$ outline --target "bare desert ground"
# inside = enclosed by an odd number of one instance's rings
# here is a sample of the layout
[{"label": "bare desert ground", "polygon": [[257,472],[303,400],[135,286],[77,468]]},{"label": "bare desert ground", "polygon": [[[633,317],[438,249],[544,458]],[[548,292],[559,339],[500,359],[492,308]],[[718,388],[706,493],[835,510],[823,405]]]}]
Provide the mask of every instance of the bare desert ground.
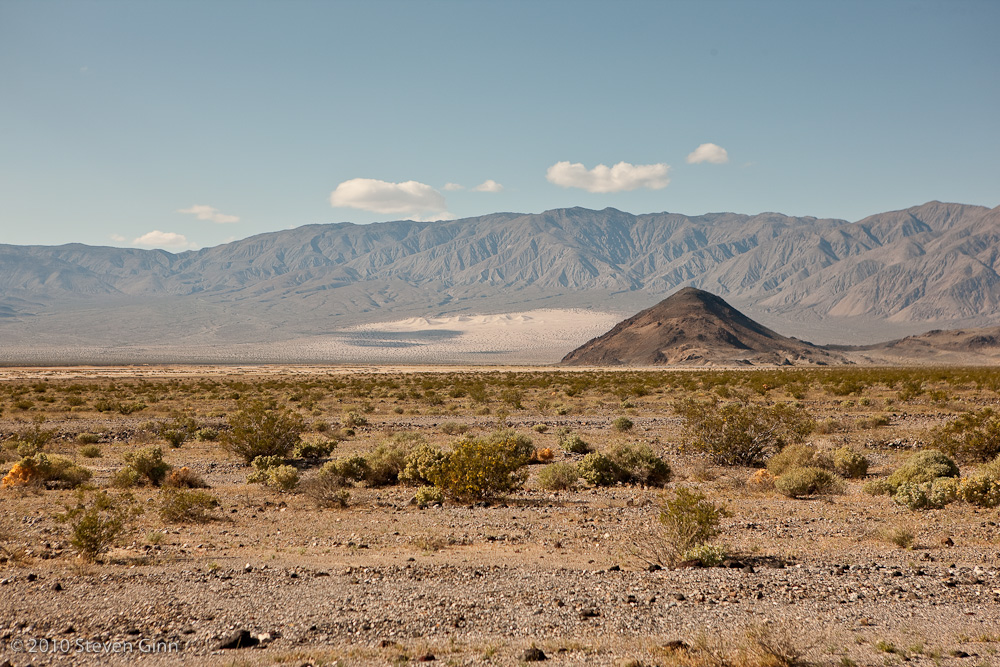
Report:
[{"label": "bare desert ground", "polygon": [[[58,483],[8,484],[0,492],[0,660],[16,667],[53,664],[342,665],[515,665],[540,658],[558,665],[1000,665],[1000,531],[996,509],[957,500],[937,509],[913,509],[864,490],[940,439],[940,427],[997,405],[1000,371],[993,369],[832,369],[656,371],[381,367],[346,367],[207,367],[29,368],[0,370],[1,474],[13,468],[33,445],[50,459],[64,457],[92,474],[76,491]],[[753,466],[722,465],[692,445],[696,439],[674,406],[680,400],[717,401],[716,409],[742,400],[762,413],[776,405],[807,413],[812,421],[804,440],[826,455],[847,446],[869,461],[868,473],[794,498],[779,492]],[[487,439],[503,428],[529,440],[540,461],[523,467],[524,485],[480,500],[445,493],[422,506],[414,500],[420,487],[363,476],[345,485],[346,506],[323,507],[310,483],[328,461],[375,464],[388,448],[410,453],[422,446],[453,452],[465,438]],[[318,457],[287,457],[300,481],[293,487],[247,482],[253,469],[223,445],[235,415],[260,396],[302,419],[304,443],[334,448]],[[661,558],[671,539],[659,520],[661,508],[681,487],[728,511],[709,543],[720,556],[718,564]],[[120,470],[150,447],[159,447],[168,466],[204,480],[218,505],[197,516],[171,517],[163,509],[177,489],[147,483],[121,484]],[[579,479],[568,488],[552,488],[547,469],[582,470],[585,447],[600,453],[647,450],[670,465],[670,480],[621,481],[605,486]],[[91,506],[102,492],[118,502],[136,501],[120,535],[91,559],[82,556],[67,509]],[[990,466],[963,451],[955,455],[965,480]],[[253,647],[221,648],[237,630]],[[179,446],[170,446],[172,432],[187,428]]]}]

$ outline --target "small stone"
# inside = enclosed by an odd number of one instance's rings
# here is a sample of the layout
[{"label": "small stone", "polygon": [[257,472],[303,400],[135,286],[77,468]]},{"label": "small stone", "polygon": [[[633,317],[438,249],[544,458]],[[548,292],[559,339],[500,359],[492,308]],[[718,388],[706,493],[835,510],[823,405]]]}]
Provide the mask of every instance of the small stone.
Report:
[{"label": "small stone", "polygon": [[971,657],[969,653],[957,649],[950,652],[950,656],[957,658],[964,658]]},{"label": "small stone", "polygon": [[29,582],[33,582],[37,579],[37,575],[34,573],[30,573],[26,576],[26,580]]},{"label": "small stone", "polygon": [[61,583],[57,581],[52,586],[52,590],[56,592],[62,591],[63,589]]},{"label": "small stone", "polygon": [[600,616],[599,610],[592,608],[586,608],[580,611],[580,618],[583,619],[595,618]]},{"label": "small stone", "polygon": [[754,574],[755,570],[753,566],[749,564],[748,564],[743,567],[741,571],[746,574]]},{"label": "small stone", "polygon": [[655,572],[660,570],[663,568],[658,564],[653,563],[655,564],[650,564],[647,569],[648,572]]},{"label": "small stone", "polygon": [[614,565],[608,568],[609,573],[610,572],[614,572],[621,571],[621,567],[618,565]]},{"label": "small stone", "polygon": [[242,629],[234,632],[221,640],[216,646],[216,650],[238,649],[251,647],[259,644],[259,640],[253,636],[247,629]]},{"label": "small stone", "polygon": [[523,652],[520,659],[524,662],[533,662],[544,661],[548,659],[542,650],[534,646],[532,646]]},{"label": "small stone", "polygon": [[673,593],[673,598],[677,601],[685,601],[686,597],[681,593],[675,593],[674,595]]},{"label": "small stone", "polygon": [[671,651],[684,651],[688,650],[689,646],[685,642],[681,640],[673,640],[664,644],[664,648]]},{"label": "small stone", "polygon": [[949,547],[954,546],[954,542],[950,536],[942,539],[941,542],[942,546]]},{"label": "small stone", "polygon": [[428,662],[435,661],[436,657],[431,653],[427,653],[417,658],[417,662]]}]

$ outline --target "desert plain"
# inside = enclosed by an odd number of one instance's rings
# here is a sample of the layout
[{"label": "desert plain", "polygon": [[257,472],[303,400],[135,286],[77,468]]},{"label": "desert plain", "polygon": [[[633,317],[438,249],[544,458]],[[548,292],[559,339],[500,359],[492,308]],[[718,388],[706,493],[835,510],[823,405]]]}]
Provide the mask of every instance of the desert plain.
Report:
[{"label": "desert plain", "polygon": [[[997,368],[577,369],[542,367],[387,367],[357,366],[169,366],[14,368],[0,369],[0,431],[5,475],[32,451],[86,468],[91,476],[72,489],[58,482],[8,483],[0,491],[0,664],[227,665],[514,665],[541,660],[554,665],[1000,665],[1000,532],[997,509],[956,500],[936,509],[913,509],[869,490],[916,453],[946,441],[946,427],[965,413],[981,414],[998,403],[1000,372]],[[798,443],[827,458],[846,447],[868,460],[867,473],[790,497],[775,488],[763,465],[724,465],[696,445],[698,437],[677,406],[687,400],[719,406],[740,403],[762,413],[778,404],[809,418]],[[442,488],[437,496],[401,479],[360,475],[337,487],[336,501],[313,481],[329,462],[366,461],[392,450],[404,457],[420,447],[453,452],[463,440],[487,440],[498,431],[530,445],[535,461],[514,471],[511,488],[477,499]],[[226,445],[235,416],[256,398],[299,420],[306,456],[288,455],[296,483],[249,482],[255,470]],[[680,488],[725,511],[708,543],[717,563],[670,555],[674,537],[659,519]],[[649,452],[669,466],[669,476],[596,484],[581,478],[559,486],[546,469],[579,470],[589,452],[623,451]],[[79,548],[77,508],[91,508],[102,494],[130,510],[120,529],[93,554]],[[166,465],[206,488],[178,489],[120,473],[150,448],[159,448]],[[212,498],[201,510],[166,512],[170,499],[194,491]],[[989,466],[965,449],[952,454],[966,480]]]}]

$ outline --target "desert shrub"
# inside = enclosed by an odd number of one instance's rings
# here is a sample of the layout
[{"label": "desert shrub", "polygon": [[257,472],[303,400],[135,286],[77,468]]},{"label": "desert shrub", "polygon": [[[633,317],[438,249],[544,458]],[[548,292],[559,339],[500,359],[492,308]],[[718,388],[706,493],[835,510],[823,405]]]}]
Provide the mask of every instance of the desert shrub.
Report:
[{"label": "desert shrub", "polygon": [[42,450],[56,436],[56,430],[52,429],[45,429],[41,426],[46,422],[45,418],[39,415],[34,418],[32,426],[19,432],[16,439],[21,443],[24,443],[34,447],[34,451],[27,455],[33,455],[37,452]]},{"label": "desert shrub", "polygon": [[366,457],[367,469],[364,479],[369,485],[374,487],[394,485],[399,482],[399,477],[406,465],[408,452],[403,447],[388,443],[382,443]]},{"label": "desert shrub", "polygon": [[127,531],[132,520],[142,511],[130,494],[114,497],[102,491],[96,494],[90,503],[86,503],[83,494],[78,495],[77,507],[71,508],[67,507],[66,512],[55,516],[58,521],[70,523],[70,543],[87,560],[95,560],[118,542]]},{"label": "desert shrub", "polygon": [[499,398],[504,403],[514,409],[519,410],[523,409],[523,402],[524,394],[522,390],[514,388],[509,388],[500,392]]},{"label": "desert shrub", "polygon": [[77,435],[77,442],[84,445],[99,443],[100,437],[98,434],[90,433],[81,433]]},{"label": "desert shrub", "polygon": [[173,448],[181,447],[197,430],[197,422],[192,418],[188,416],[179,414],[174,414],[171,418],[157,425],[156,432],[163,439]]},{"label": "desert shrub", "polygon": [[160,518],[166,523],[204,523],[212,520],[211,510],[220,505],[218,499],[205,491],[177,489],[166,489],[162,492],[159,512]]},{"label": "desert shrub", "polygon": [[219,439],[219,431],[214,428],[207,427],[196,430],[195,434],[197,440],[205,442],[213,442]]},{"label": "desert shrub", "polygon": [[777,477],[795,468],[813,467],[828,470],[833,469],[833,463],[828,455],[819,452],[813,445],[799,444],[789,444],[767,461],[767,470],[773,475]]},{"label": "desert shrub", "polygon": [[653,486],[663,486],[671,479],[671,469],[667,463],[655,455],[647,445],[620,444],[611,448],[604,453],[593,453],[586,455],[578,465],[578,471],[581,477],[593,486],[609,486],[619,483],[629,483]]},{"label": "desert shrub", "polygon": [[370,474],[370,470],[368,461],[364,456],[342,457],[326,463],[321,470],[327,470],[329,474],[334,474],[338,475],[347,482],[361,482],[366,480]]},{"label": "desert shrub", "polygon": [[942,426],[933,429],[931,445],[964,461],[986,461],[1000,455],[1000,415],[991,408],[986,408],[980,411],[965,413]]},{"label": "desert shrub", "polygon": [[841,482],[839,477],[827,470],[815,467],[792,468],[775,479],[775,489],[781,494],[792,498],[838,492]]},{"label": "desert shrub", "polygon": [[896,526],[880,533],[880,535],[885,541],[903,549],[910,549],[913,545],[915,538],[915,534],[911,528],[903,526]]},{"label": "desert shrub", "polygon": [[290,491],[296,488],[299,482],[298,470],[292,466],[286,465],[280,456],[259,456],[252,461],[253,472],[247,477],[247,482],[262,484],[280,491]]},{"label": "desert shrub", "polygon": [[912,510],[939,509],[956,500],[960,481],[956,478],[939,478],[930,482],[916,483],[903,483],[898,486],[893,496],[893,501]]},{"label": "desert shrub", "polygon": [[443,504],[444,500],[444,495],[438,487],[430,486],[423,486],[418,489],[414,495],[414,499],[418,507],[424,508],[432,505]]},{"label": "desert shrub", "polygon": [[690,562],[694,562],[703,567],[717,567],[721,565],[727,554],[725,548],[719,545],[702,544],[687,550],[680,557],[682,561]]},{"label": "desert shrub", "polygon": [[171,470],[167,475],[162,486],[173,488],[208,488],[208,485],[202,476],[185,466],[178,469]]},{"label": "desert shrub", "polygon": [[726,509],[710,501],[702,494],[684,487],[679,487],[663,499],[658,519],[663,529],[663,538],[671,561],[675,563],[684,559],[684,554],[697,547],[705,545],[717,536],[722,519],[729,515]]},{"label": "desert shrub", "polygon": [[751,491],[764,492],[769,491],[774,489],[775,476],[765,469],[758,469],[746,480],[746,485]]},{"label": "desert shrub", "polygon": [[331,440],[327,440],[319,442],[313,442],[301,441],[292,449],[292,458],[303,459],[312,461],[329,456],[336,447],[338,442]]},{"label": "desert shrub", "polygon": [[163,460],[161,447],[155,446],[150,446],[122,455],[127,467],[133,469],[138,475],[140,479],[144,478],[148,483],[154,486],[160,486],[171,466]]},{"label": "desert shrub", "polygon": [[453,421],[446,421],[440,425],[441,432],[447,435],[460,435],[466,433],[469,429],[468,425]]},{"label": "desert shrub", "polygon": [[141,484],[142,476],[135,469],[130,466],[125,466],[113,474],[110,480],[110,485],[120,489],[128,489]]},{"label": "desert shrub", "polygon": [[360,427],[367,426],[369,423],[368,419],[361,413],[354,411],[348,411],[341,417],[341,425],[347,429],[354,429]]},{"label": "desert shrub", "polygon": [[592,486],[611,486],[624,479],[624,472],[620,470],[616,462],[606,455],[598,452],[592,452],[584,457],[577,465],[579,476]]},{"label": "desert shrub", "polygon": [[834,471],[843,478],[852,479],[858,479],[866,476],[869,468],[869,462],[867,458],[850,446],[846,445],[835,450],[832,457]]},{"label": "desert shrub", "polygon": [[758,465],[773,452],[781,449],[789,442],[801,442],[815,426],[811,416],[803,409],[781,404],[771,406],[751,402],[744,398],[720,406],[717,401],[702,402],[692,399],[679,401],[674,404],[674,409],[683,421],[692,441],[692,448],[709,456],[715,463],[723,465]]},{"label": "desert shrub", "polygon": [[541,423],[537,423],[531,429],[540,434],[546,433],[549,428],[547,424]]},{"label": "desert shrub", "polygon": [[302,492],[320,508],[344,507],[348,505],[350,494],[346,487],[348,483],[335,466],[331,466],[329,461],[316,474],[303,481],[301,486]]},{"label": "desert shrub", "polygon": [[85,458],[99,458],[103,455],[100,447],[93,444],[85,445],[79,448],[79,454]]},{"label": "desert shrub", "polygon": [[912,455],[895,471],[886,480],[885,488],[888,495],[894,495],[901,484],[917,485],[932,481],[940,477],[959,477],[959,469],[953,460],[940,451],[936,450],[923,450]]},{"label": "desert shrub", "polygon": [[225,447],[231,452],[249,463],[259,456],[273,456],[287,457],[301,440],[300,435],[305,428],[304,422],[300,416],[286,408],[278,407],[273,403],[258,400],[243,404],[228,420],[230,429],[222,439]]},{"label": "desert shrub", "polygon": [[550,461],[554,458],[554,453],[552,449],[547,447],[545,448],[533,450],[529,462],[534,463],[546,463]]},{"label": "desert shrub", "polygon": [[615,431],[622,432],[629,432],[634,426],[633,422],[627,417],[621,416],[612,421],[612,426]]},{"label": "desert shrub", "polygon": [[562,428],[557,432],[558,443],[561,448],[568,452],[579,454],[586,454],[592,451],[592,447],[577,434],[570,432],[568,429]]},{"label": "desert shrub", "polygon": [[873,429],[890,425],[891,423],[891,418],[887,415],[877,415],[866,418],[864,418],[858,421],[858,426],[863,429]]},{"label": "desert shrub", "polygon": [[987,474],[980,474],[963,480],[958,491],[958,498],[965,502],[979,507],[992,508],[1000,506],[1000,481],[997,477]]},{"label": "desert shrub", "polygon": [[443,463],[447,455],[437,447],[424,443],[411,450],[407,455],[404,467],[399,476],[399,481],[413,485],[433,485],[440,474]]},{"label": "desert shrub", "polygon": [[4,487],[47,486],[51,488],[74,488],[87,481],[91,478],[92,474],[90,470],[74,463],[65,457],[57,456],[50,456],[43,453],[38,453],[31,457],[26,457],[14,465],[0,483]]},{"label": "desert shrub", "polygon": [[485,500],[519,489],[523,485],[526,475],[521,469],[527,462],[533,449],[530,439],[511,430],[501,430],[482,438],[466,438],[458,442],[442,463],[435,485],[457,499],[464,501]]},{"label": "desert shrub", "polygon": [[543,489],[551,491],[570,490],[576,486],[580,476],[577,466],[570,463],[555,463],[544,467],[539,473],[538,478],[539,486]]}]

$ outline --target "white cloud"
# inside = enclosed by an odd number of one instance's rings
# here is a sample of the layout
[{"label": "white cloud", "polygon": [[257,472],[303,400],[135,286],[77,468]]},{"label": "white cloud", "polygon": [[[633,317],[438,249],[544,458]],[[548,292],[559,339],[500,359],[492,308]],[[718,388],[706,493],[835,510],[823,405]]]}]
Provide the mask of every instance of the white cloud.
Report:
[{"label": "white cloud", "polygon": [[670,168],[668,164],[634,165],[624,162],[620,162],[612,167],[600,164],[588,171],[583,164],[561,161],[548,168],[546,175],[548,181],[558,186],[580,188],[592,193],[605,193],[627,191],[643,188],[656,190],[666,187],[670,181],[668,174]]},{"label": "white cloud", "polygon": [[192,249],[197,246],[193,243],[189,242],[184,235],[171,232],[163,232],[158,230],[154,230],[133,240],[133,245],[140,246],[168,249]]},{"label": "white cloud", "polygon": [[109,237],[112,241],[119,243],[123,243],[126,241],[126,237],[116,233],[112,233]]},{"label": "white cloud", "polygon": [[177,212],[196,216],[197,219],[210,221],[221,224],[226,223],[235,223],[241,219],[237,216],[223,214],[213,206],[195,204],[191,207],[187,209],[179,209]]},{"label": "white cloud", "polygon": [[465,186],[452,182],[444,184],[443,189],[446,191],[456,191],[463,190]]},{"label": "white cloud", "polygon": [[705,143],[700,145],[691,153],[686,158],[687,163],[692,164],[706,163],[717,164],[723,164],[728,163],[729,159],[728,153],[724,148],[712,143]]},{"label": "white cloud", "polygon": [[394,183],[374,179],[356,178],[340,183],[330,196],[331,206],[355,208],[382,214],[404,214],[414,219],[435,220],[451,217],[448,212],[444,196],[429,185],[413,181]]},{"label": "white cloud", "polygon": [[473,188],[474,191],[481,192],[497,193],[504,190],[503,186],[492,179],[488,179],[479,185]]}]

